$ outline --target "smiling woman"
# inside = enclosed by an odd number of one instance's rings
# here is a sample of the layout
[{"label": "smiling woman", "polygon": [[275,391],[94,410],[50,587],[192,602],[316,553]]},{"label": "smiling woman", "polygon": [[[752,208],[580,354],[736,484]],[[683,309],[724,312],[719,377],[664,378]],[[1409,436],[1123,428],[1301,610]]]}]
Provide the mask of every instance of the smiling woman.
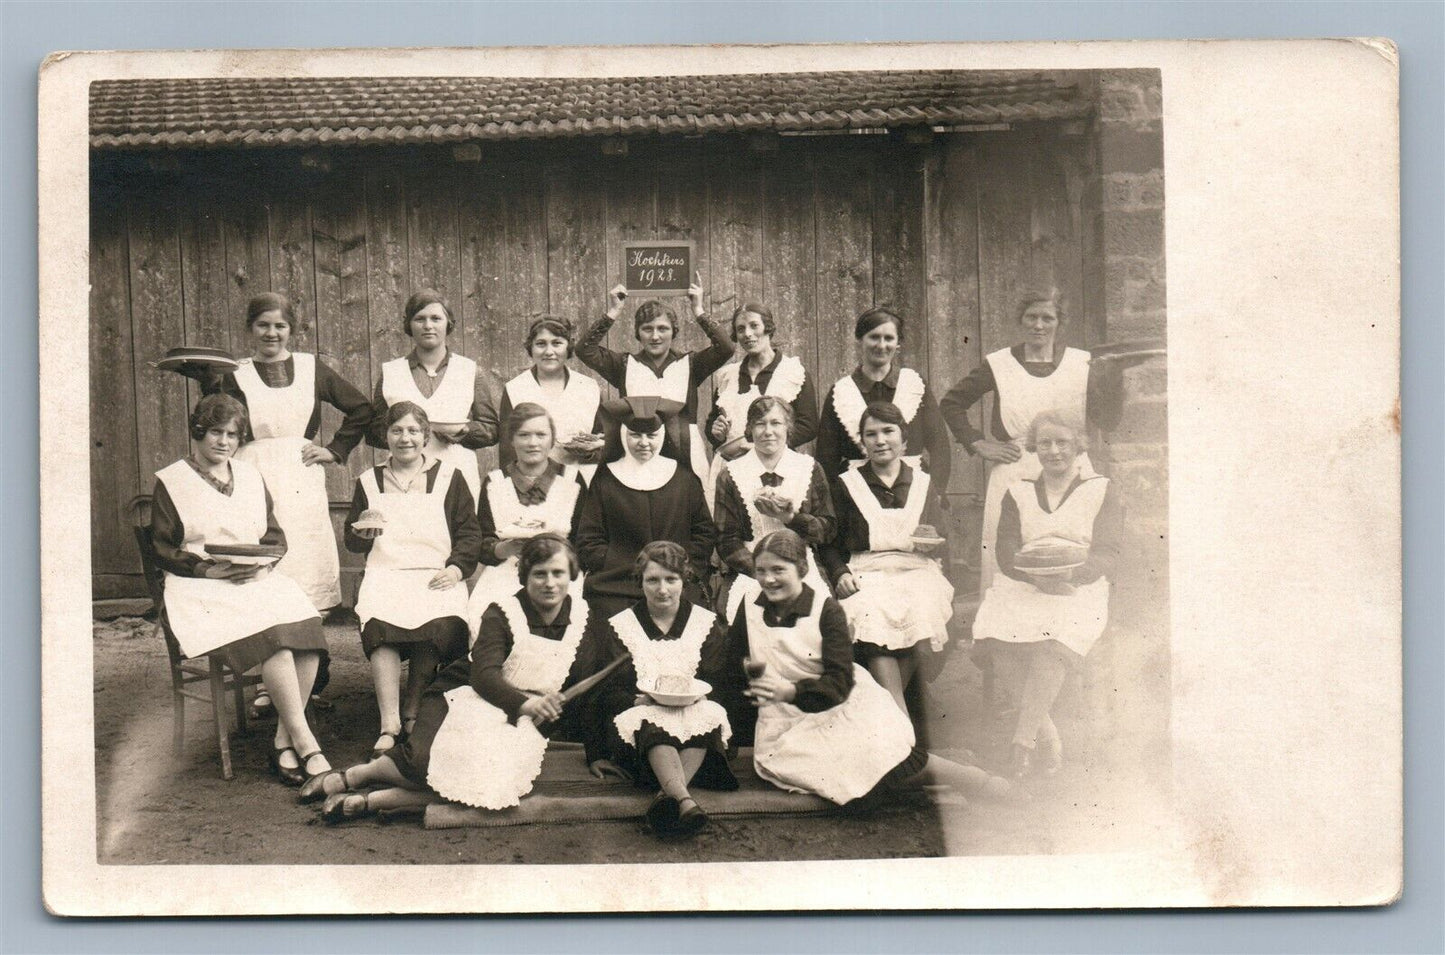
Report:
[{"label": "smiling woman", "polygon": [[[509,420],[515,408],[524,403],[539,405],[551,416],[556,432],[549,456],[560,464],[577,466],[584,480],[589,481],[602,457],[604,443],[600,413],[601,391],[595,380],[584,374],[575,374],[566,366],[573,352],[575,329],[569,320],[552,316],[542,316],[533,321],[529,328],[524,347],[532,362],[531,366],[507,382],[504,387],[499,412],[503,435],[507,433]],[[500,441],[499,460],[504,470],[515,458],[510,440]]]}]

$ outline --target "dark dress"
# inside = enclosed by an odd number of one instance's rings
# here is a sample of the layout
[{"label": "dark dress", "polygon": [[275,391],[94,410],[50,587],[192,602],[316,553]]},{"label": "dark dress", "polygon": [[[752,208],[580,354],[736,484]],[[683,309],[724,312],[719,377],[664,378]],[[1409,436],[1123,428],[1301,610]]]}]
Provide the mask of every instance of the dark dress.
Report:
[{"label": "dark dress", "polygon": [[706,589],[699,573],[706,568],[716,542],[716,529],[706,505],[700,480],[684,466],[678,465],[669,481],[653,491],[642,491],[625,486],[606,465],[600,466],[584,497],[577,532],[577,550],[582,569],[587,573],[583,594],[594,606],[594,612],[605,619],[642,598],[640,585],[634,575],[634,561],[643,546],[653,541],[670,540],[687,549],[693,572],[685,583],[684,599],[707,605]]}]

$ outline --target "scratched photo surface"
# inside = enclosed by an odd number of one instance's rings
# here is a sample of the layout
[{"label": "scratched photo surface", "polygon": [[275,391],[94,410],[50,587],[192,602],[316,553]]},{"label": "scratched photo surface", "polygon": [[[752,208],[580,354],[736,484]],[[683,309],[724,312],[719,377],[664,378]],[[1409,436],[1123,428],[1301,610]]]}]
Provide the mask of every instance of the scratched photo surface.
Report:
[{"label": "scratched photo surface", "polygon": [[[1388,43],[1285,41],[691,49],[686,73],[667,49],[391,52],[69,54],[41,73],[42,320],[68,357],[42,352],[42,388],[82,396],[43,407],[45,880],[48,905],[66,915],[375,912],[362,886],[390,872],[416,886],[383,910],[447,912],[1385,904],[1400,889],[1397,69]],[[683,594],[721,615],[694,665],[734,726],[732,745],[689,764],[703,827],[652,818],[665,771],[614,728],[649,664],[629,663],[622,703],[611,680],[573,696],[506,809],[464,804],[425,762],[463,696],[495,711],[460,640],[387,671],[375,626],[408,601],[461,607],[506,556],[516,448],[502,421],[527,400],[552,401],[553,437],[598,430],[604,449],[558,451],[576,499],[557,520],[581,551],[589,619],[566,685],[634,646],[604,620],[629,602],[607,589],[628,505],[655,516],[681,478],[724,543],[683,535],[707,567]],[[824,706],[853,708],[853,728],[816,730],[796,706],[788,719],[839,754],[823,772],[774,761],[783,706],[750,706],[740,659],[766,630],[736,629],[737,544],[772,526],[743,492],[751,453],[725,464],[761,314],[795,432],[781,461],[815,461],[829,524],[806,518],[817,588],[840,599],[860,677]],[[184,595],[196,559],[167,544],[173,515],[223,526],[253,472],[293,558],[273,573],[321,618],[313,642],[288,644],[289,700],[267,706],[260,654],[233,659],[192,632]],[[386,407],[410,392],[455,441],[432,444],[456,486],[427,525],[460,581],[450,597],[378,595],[388,569],[350,525],[388,496]],[[885,386],[904,416],[901,441],[928,502],[909,526],[943,545],[889,559],[864,516],[908,495],[841,478],[860,451],[864,390]],[[659,393],[677,479],[631,492],[618,423]],[[252,421],[221,499],[189,416],[214,391],[242,398]],[[568,337],[566,391],[539,386],[538,327]],[[646,365],[649,329],[633,311],[651,298],[671,312],[673,358]],[[275,760],[293,742],[289,773],[326,797],[328,764],[356,794],[302,803]],[[447,366],[429,366],[419,312],[444,315]],[[873,642],[927,621],[931,642],[877,659]],[[282,443],[321,462],[273,476],[265,454]],[[205,619],[253,613],[224,594],[198,600]],[[465,510],[483,559],[457,562]],[[280,316],[290,357],[277,363],[267,323]],[[331,552],[310,577],[296,550]],[[418,728],[388,734],[398,707]],[[305,700],[303,743],[288,709]],[[668,361],[692,371],[668,385]]]}]

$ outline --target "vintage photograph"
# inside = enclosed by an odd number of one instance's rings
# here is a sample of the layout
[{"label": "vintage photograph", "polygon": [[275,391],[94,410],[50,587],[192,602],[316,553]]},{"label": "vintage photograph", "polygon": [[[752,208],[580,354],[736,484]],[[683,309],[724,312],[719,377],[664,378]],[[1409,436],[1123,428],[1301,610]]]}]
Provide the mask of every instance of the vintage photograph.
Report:
[{"label": "vintage photograph", "polygon": [[90,505],[97,859],[102,865],[699,863],[1121,853],[1144,848],[1171,811],[1171,701],[1163,87],[1159,69],[877,70],[609,77],[301,76],[97,80],[89,85]]}]

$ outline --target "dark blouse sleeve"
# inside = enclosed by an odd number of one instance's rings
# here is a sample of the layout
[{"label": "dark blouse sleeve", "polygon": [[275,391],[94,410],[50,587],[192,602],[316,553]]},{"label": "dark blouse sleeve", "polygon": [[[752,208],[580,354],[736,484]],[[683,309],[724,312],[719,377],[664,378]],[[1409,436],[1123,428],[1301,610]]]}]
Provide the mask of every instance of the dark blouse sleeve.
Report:
[{"label": "dark blouse sleeve", "polygon": [[928,553],[927,557],[938,562],[943,573],[953,582],[952,543],[948,536],[947,524],[937,496],[930,494],[921,514],[920,522],[932,525],[944,539],[944,542]]},{"label": "dark blouse sleeve", "polygon": [[792,402],[793,416],[793,424],[789,438],[789,446],[796,449],[817,438],[819,429],[818,408],[816,392],[812,376],[805,373],[804,381],[798,394]]},{"label": "dark blouse sleeve", "polygon": [[696,317],[697,322],[703,329],[710,341],[707,347],[693,352],[690,372],[692,380],[691,384],[695,388],[705,381],[731,359],[735,347],[726,332],[706,314]]},{"label": "dark blouse sleeve", "polygon": [[996,551],[995,555],[999,568],[1004,574],[1017,580],[1031,583],[1033,578],[1015,569],[1015,559],[1018,551],[1022,545],[1020,513],[1011,489],[1002,496],[996,540]]},{"label": "dark blouse sleeve", "polygon": [[713,424],[722,413],[722,407],[718,400],[718,391],[715,386],[712,393],[712,405],[701,427],[704,439],[715,449],[720,446],[722,442],[714,438],[712,432]]},{"label": "dark blouse sleeve", "polygon": [[717,551],[724,563],[735,572],[751,574],[753,562],[745,540],[751,536],[751,521],[736,484],[729,470],[725,468],[719,473],[716,483],[715,508],[717,535]]},{"label": "dark blouse sleeve", "polygon": [[582,494],[576,532],[576,546],[579,562],[584,571],[590,572],[602,569],[605,563],[608,547],[608,541],[603,512],[602,494],[610,479],[600,469],[594,476],[591,486]]},{"label": "dark blouse sleeve", "polygon": [[939,411],[957,443],[961,445],[971,454],[975,453],[972,443],[986,437],[982,428],[973,428],[968,416],[968,411],[986,395],[997,389],[991,366],[984,360],[947,392],[939,403]]},{"label": "dark blouse sleeve", "polygon": [[479,563],[494,567],[502,562],[496,555],[496,548],[500,541],[490,503],[488,491],[492,476],[490,472],[482,477],[477,502],[477,517],[479,540]]},{"label": "dark blouse sleeve", "polygon": [[499,426],[494,396],[494,383],[491,374],[478,364],[473,385],[473,401],[469,411],[467,430],[458,442],[463,447],[474,451],[494,445],[498,442]]},{"label": "dark blouse sleeve", "polygon": [[344,463],[352,451],[365,436],[371,424],[373,413],[373,403],[359,390],[323,361],[318,360],[316,365],[317,371],[317,394],[319,399],[335,407],[343,414],[344,418],[327,447],[339,463]]},{"label": "dark blouse sleeve", "polygon": [[794,703],[800,709],[806,712],[820,712],[831,708],[846,700],[853,686],[853,651],[845,613],[834,599],[817,593],[814,599],[825,599],[820,619],[823,673],[819,677],[797,682]]},{"label": "dark blouse sleeve", "polygon": [[463,581],[471,575],[476,568],[481,544],[481,535],[471,493],[465,479],[459,472],[453,471],[444,501],[447,524],[453,546],[446,563],[457,568],[461,573]]},{"label": "dark blouse sleeve", "polygon": [[520,713],[520,707],[528,696],[505,680],[502,668],[511,650],[513,639],[505,614],[495,605],[491,605],[483,612],[478,637],[471,651],[472,660],[469,684],[484,700],[504,711],[509,722],[515,724]]},{"label": "dark blouse sleeve", "polygon": [[1076,584],[1089,584],[1102,577],[1113,578],[1121,550],[1123,508],[1114,483],[1110,482],[1105,492],[1099,511],[1094,519],[1090,549],[1084,565],[1074,571],[1070,581]]},{"label": "dark blouse sleeve", "polygon": [[788,523],[788,528],[799,534],[810,547],[817,548],[833,538],[836,530],[836,519],[834,515],[828,480],[815,460],[806,498],[793,520]]},{"label": "dark blouse sleeve", "polygon": [[[504,384],[500,391],[500,398],[497,409],[497,423],[499,435],[505,434],[508,420],[511,416],[513,407],[510,394]],[[497,444],[498,454],[498,467],[504,470],[515,460],[515,453],[509,442],[499,440]]]},{"label": "dark blouse sleeve", "polygon": [[605,315],[591,323],[575,348],[577,356],[583,363],[603,377],[606,382],[617,388],[623,388],[625,381],[625,369],[626,355],[612,350],[601,344],[615,321]]},{"label": "dark blouse sleeve", "polygon": [[[564,716],[569,728],[569,736],[583,743],[588,763],[615,757],[618,738],[613,726],[614,717],[632,706],[636,695],[636,671],[630,659],[581,698],[568,704],[571,712]],[[594,611],[590,617],[568,684],[597,672],[626,651],[606,619]]]},{"label": "dark blouse sleeve", "polygon": [[843,470],[844,450],[851,442],[838,419],[834,406],[834,388],[830,387],[823,402],[819,423],[814,457],[830,479],[836,478]]},{"label": "dark blouse sleeve", "polygon": [[573,506],[568,537],[575,550],[584,501],[588,493],[587,484],[579,472],[575,478],[578,488],[578,494]]},{"label": "dark blouse sleeve", "polygon": [[925,389],[918,415],[923,438],[928,454],[931,496],[936,499],[943,499],[947,492],[952,468],[951,444],[945,424],[931,391]]},{"label": "dark blouse sleeve", "polygon": [[273,500],[268,489],[263,489],[265,503],[267,528],[260,541],[261,545],[287,547],[287,542],[285,533],[276,516]]},{"label": "dark blouse sleeve", "polygon": [[739,606],[733,621],[725,629],[721,644],[712,658],[705,651],[698,676],[713,687],[711,698],[722,706],[727,714],[732,733],[732,745],[743,746],[752,744],[757,710],[743,693],[747,688],[747,679],[741,662],[748,653],[748,640],[745,607]]},{"label": "dark blouse sleeve", "polygon": [[689,481],[684,482],[689,505],[690,523],[688,550],[695,578],[702,579],[707,571],[717,540],[717,529],[710,513],[703,493],[700,479],[688,472]]},{"label": "dark blouse sleeve", "polygon": [[355,534],[353,526],[363,513],[369,506],[367,495],[359,478],[354,484],[352,500],[343,528],[343,540],[348,552],[365,554],[371,551],[373,544],[373,539],[364,539]]},{"label": "dark blouse sleeve", "polygon": [[373,393],[371,418],[366,436],[366,443],[375,448],[387,450],[385,420],[388,405],[382,390],[383,379],[379,376],[376,381]]},{"label": "dark blouse sleeve", "polygon": [[184,533],[183,524],[163,481],[157,478],[152,494],[150,530],[157,567],[178,576],[193,577],[203,576],[205,569],[215,563],[183,549]]},{"label": "dark blouse sleeve", "polygon": [[835,516],[833,535],[818,551],[819,559],[828,582],[836,589],[839,578],[849,571],[848,564],[851,555],[848,546],[850,527],[857,514],[846,489],[840,482],[831,482],[830,487],[830,498]]}]

